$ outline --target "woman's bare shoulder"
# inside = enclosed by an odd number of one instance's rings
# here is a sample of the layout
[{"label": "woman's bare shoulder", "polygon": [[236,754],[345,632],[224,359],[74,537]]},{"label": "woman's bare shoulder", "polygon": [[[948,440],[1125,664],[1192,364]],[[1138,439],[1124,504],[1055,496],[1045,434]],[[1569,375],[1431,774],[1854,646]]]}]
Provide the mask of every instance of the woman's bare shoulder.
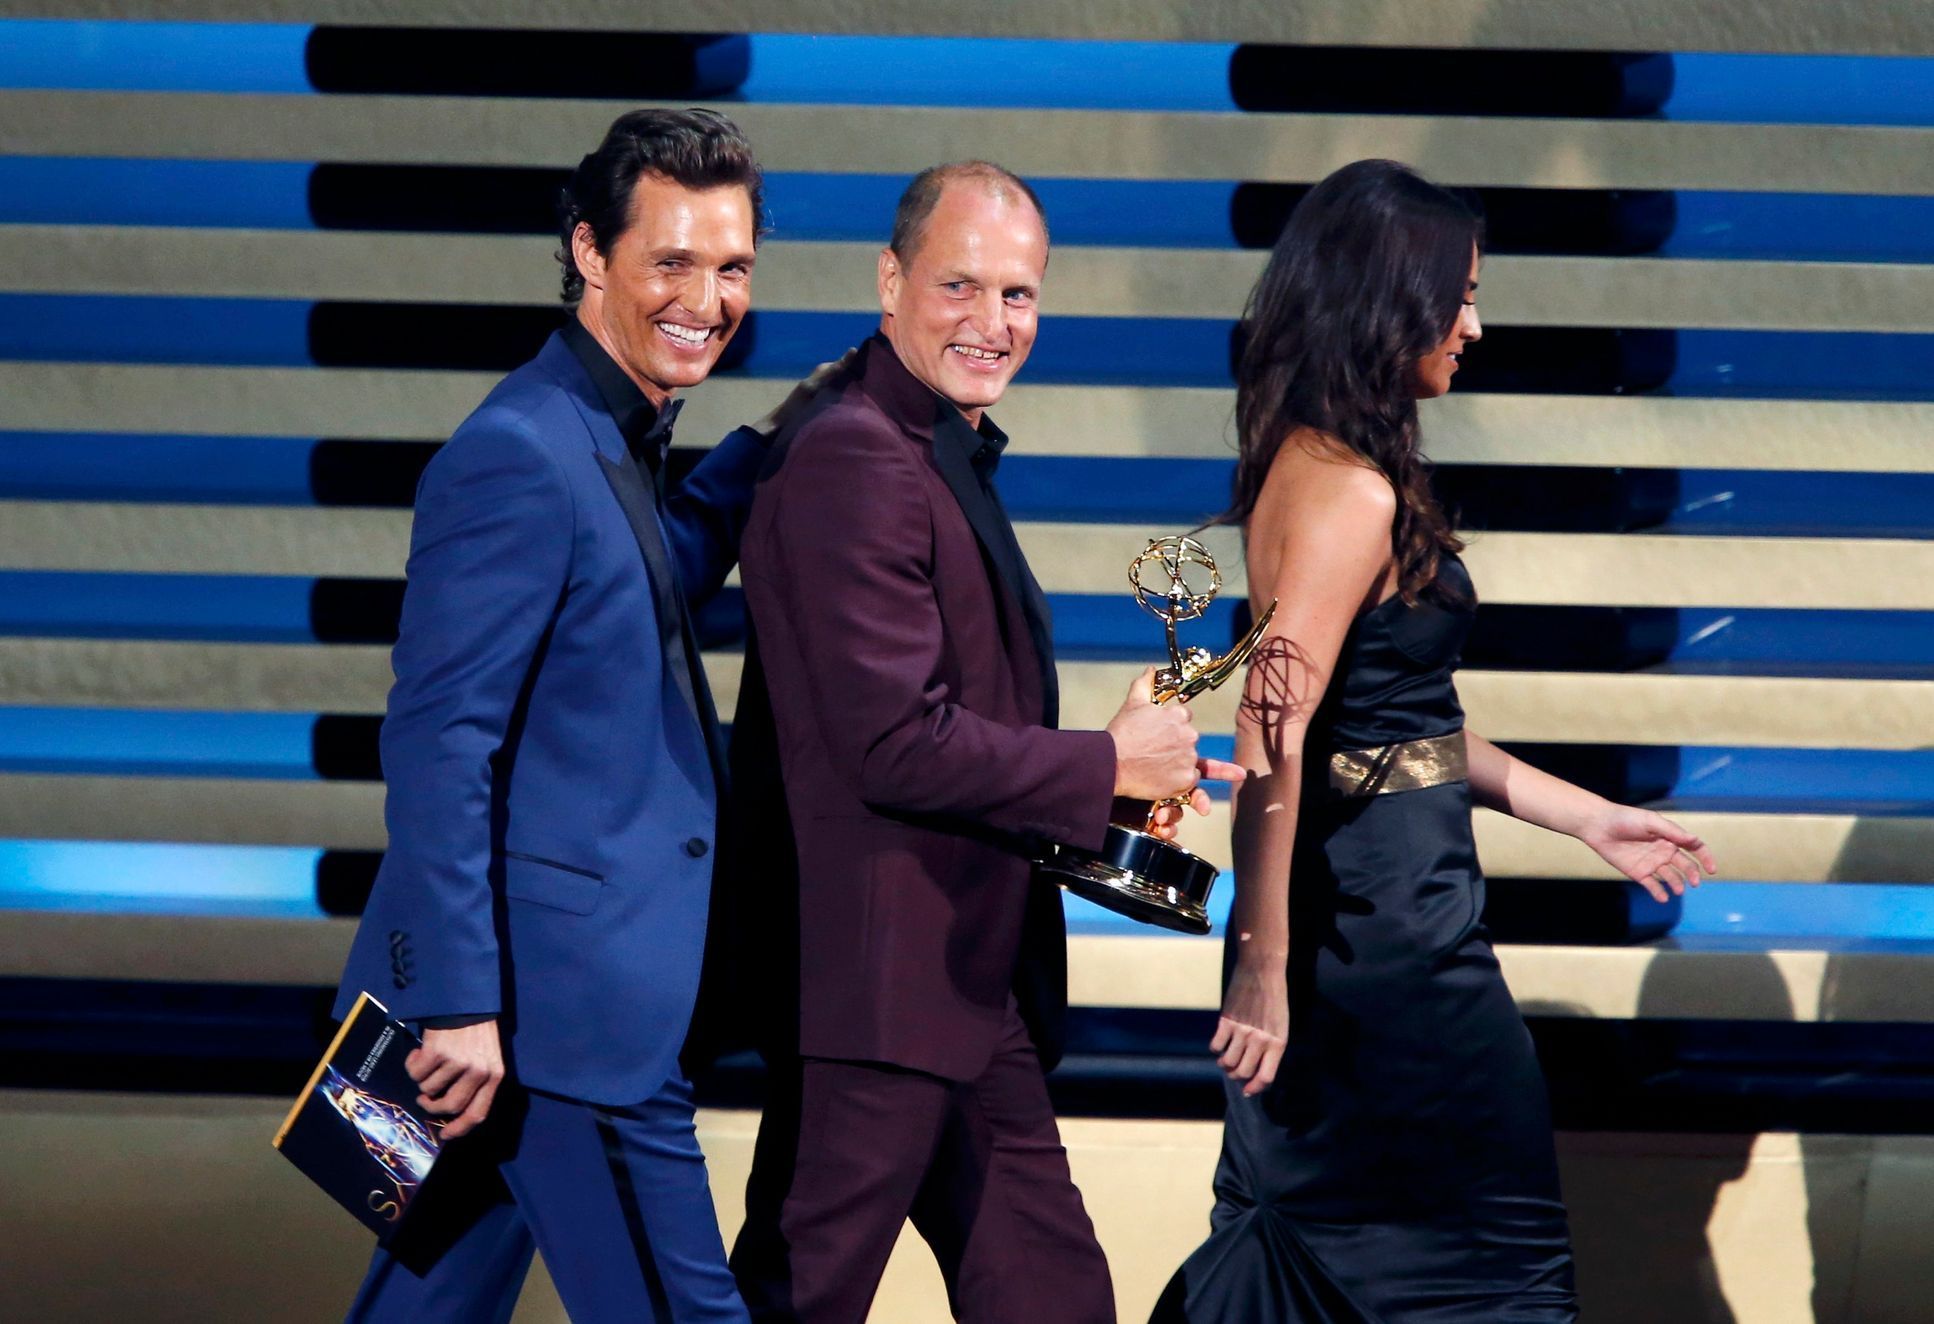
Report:
[{"label": "woman's bare shoulder", "polygon": [[1334,438],[1307,427],[1292,433],[1281,447],[1266,479],[1258,503],[1258,515],[1271,506],[1300,523],[1319,511],[1355,522],[1368,519],[1388,520],[1394,516],[1398,497],[1387,475]]}]

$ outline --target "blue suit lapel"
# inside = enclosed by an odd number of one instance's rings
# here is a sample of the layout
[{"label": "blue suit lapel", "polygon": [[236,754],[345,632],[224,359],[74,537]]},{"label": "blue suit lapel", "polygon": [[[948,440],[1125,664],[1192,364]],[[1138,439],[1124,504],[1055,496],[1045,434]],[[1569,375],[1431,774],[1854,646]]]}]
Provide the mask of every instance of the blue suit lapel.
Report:
[{"label": "blue suit lapel", "polygon": [[687,627],[685,607],[654,496],[629,453],[619,429],[579,361],[559,336],[552,336],[538,358],[567,391],[591,435],[599,465],[634,535],[652,592],[661,652],[673,681],[703,733],[716,775],[725,767],[714,703],[698,669],[696,640]]}]

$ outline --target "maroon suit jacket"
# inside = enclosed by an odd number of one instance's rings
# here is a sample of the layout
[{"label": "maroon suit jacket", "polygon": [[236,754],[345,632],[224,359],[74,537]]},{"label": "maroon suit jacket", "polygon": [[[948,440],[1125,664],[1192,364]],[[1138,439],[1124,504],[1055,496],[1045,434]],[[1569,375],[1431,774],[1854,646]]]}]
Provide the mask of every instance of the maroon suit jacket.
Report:
[{"label": "maroon suit jacket", "polygon": [[[965,1081],[989,1062],[1010,996],[1017,996],[1044,1059],[1057,1059],[1065,997],[1065,933],[1057,890],[1034,875],[1028,852],[1043,839],[1099,847],[1110,810],[1116,761],[1106,732],[1059,732],[1045,601],[1011,540],[1004,511],[983,490],[957,434],[966,422],[906,370],[883,337],[872,338],[845,383],[825,391],[813,412],[777,443],[758,488],[742,545],[742,576],[756,643],[737,725],[751,737],[767,714],[747,711],[767,691],[797,865],[791,878],[753,881],[754,907],[786,934],[797,920],[797,1050],[808,1056],[885,1062]],[[747,805],[739,831],[757,834],[776,808]]]}]

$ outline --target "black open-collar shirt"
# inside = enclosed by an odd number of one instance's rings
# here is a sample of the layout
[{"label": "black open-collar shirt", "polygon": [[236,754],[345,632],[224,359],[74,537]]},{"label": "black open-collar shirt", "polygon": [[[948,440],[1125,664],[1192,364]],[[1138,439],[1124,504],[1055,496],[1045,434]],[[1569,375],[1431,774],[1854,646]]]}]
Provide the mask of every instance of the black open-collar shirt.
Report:
[{"label": "black open-collar shirt", "polygon": [[633,459],[659,498],[663,500],[665,459],[671,445],[673,427],[684,401],[674,399],[661,411],[575,316],[561,330],[562,338],[582,364],[618,426]]},{"label": "black open-collar shirt", "polygon": [[992,482],[1009,440],[1008,436],[984,411],[978,428],[969,424],[957,407],[937,395],[934,432],[935,444],[952,446],[965,456],[984,490],[999,501]]}]

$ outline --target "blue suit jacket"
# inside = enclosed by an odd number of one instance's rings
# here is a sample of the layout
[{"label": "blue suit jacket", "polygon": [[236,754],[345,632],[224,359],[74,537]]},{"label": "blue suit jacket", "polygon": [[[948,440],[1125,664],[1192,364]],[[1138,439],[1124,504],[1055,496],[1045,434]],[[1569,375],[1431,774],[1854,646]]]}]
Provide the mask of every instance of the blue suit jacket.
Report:
[{"label": "blue suit jacket", "polygon": [[716,842],[715,774],[695,699],[663,644],[679,630],[670,586],[651,573],[646,552],[656,537],[694,606],[719,588],[733,562],[764,443],[748,429],[730,434],[675,491],[662,522],[616,424],[577,357],[558,336],[500,384],[431,460],[418,489],[402,621],[381,744],[389,846],[352,949],[335,1011],[340,1017],[365,989],[401,1019],[496,1013],[513,1075],[527,1085],[591,1102],[620,1105],[646,1099],[670,1076],[689,1023],[700,971]]}]

